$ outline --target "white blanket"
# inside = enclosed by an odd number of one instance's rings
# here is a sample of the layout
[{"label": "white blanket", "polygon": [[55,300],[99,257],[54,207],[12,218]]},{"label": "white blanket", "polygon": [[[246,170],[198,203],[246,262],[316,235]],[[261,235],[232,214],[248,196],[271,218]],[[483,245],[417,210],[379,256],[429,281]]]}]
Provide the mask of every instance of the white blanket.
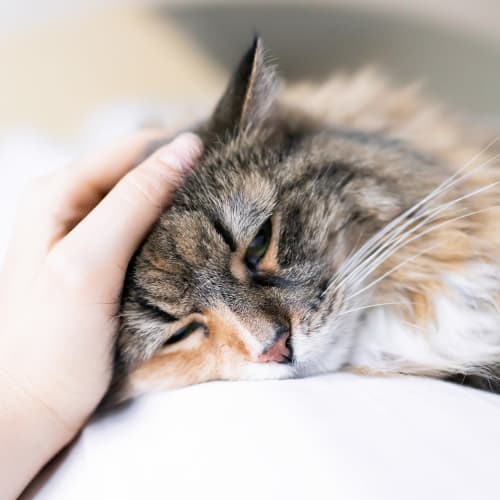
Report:
[{"label": "white blanket", "polygon": [[424,499],[485,500],[500,498],[497,457],[500,444],[500,397],[439,381],[406,377],[377,379],[344,374],[334,374],[310,379],[261,382],[211,383],[142,398],[123,410],[94,421],[88,426],[60,465],[38,493],[37,499],[57,500],[78,499],[206,499],[229,500],[259,499],[420,500]]},{"label": "white blanket", "polygon": [[[141,398],[128,407],[91,422],[61,460],[32,486],[29,495],[41,500],[136,499],[261,499],[418,500],[425,499],[500,499],[497,461],[500,448],[500,397],[435,380],[412,378],[365,378],[341,373],[308,379],[264,382],[212,383]],[[75,148],[62,148],[30,134],[11,136],[0,145],[0,193],[1,251],[12,219],[15,197],[23,181],[29,177],[60,166],[74,154]]]}]

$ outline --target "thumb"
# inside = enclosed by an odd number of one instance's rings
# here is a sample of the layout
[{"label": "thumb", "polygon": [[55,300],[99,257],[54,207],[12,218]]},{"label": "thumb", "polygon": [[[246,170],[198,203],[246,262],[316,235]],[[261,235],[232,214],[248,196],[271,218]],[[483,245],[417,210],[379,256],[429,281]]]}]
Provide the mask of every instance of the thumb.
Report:
[{"label": "thumb", "polygon": [[94,272],[105,266],[102,271],[112,262],[115,268],[125,269],[134,253],[154,223],[168,204],[172,201],[175,190],[182,181],[183,176],[190,170],[203,151],[203,146],[200,138],[193,133],[184,133],[168,144],[159,149],[134,169],[125,175],[99,204],[60,242],[60,250],[73,258],[80,259],[93,267]]}]

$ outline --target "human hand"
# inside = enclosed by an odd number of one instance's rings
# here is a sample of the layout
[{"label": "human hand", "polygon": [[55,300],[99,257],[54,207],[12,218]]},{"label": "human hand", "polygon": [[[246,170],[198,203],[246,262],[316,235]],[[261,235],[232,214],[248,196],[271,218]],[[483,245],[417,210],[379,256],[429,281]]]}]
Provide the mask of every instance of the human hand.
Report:
[{"label": "human hand", "polygon": [[128,263],[148,231],[172,198],[175,188],[202,152],[201,140],[193,134],[183,134],[168,145],[162,147],[136,168],[132,167],[151,141],[159,138],[158,132],[141,132],[97,155],[80,161],[74,167],[35,181],[26,191],[21,203],[13,237],[0,278],[0,436],[0,490],[2,499],[17,495],[40,467],[73,438],[92,413],[106,391],[111,375],[113,351],[122,286]]}]

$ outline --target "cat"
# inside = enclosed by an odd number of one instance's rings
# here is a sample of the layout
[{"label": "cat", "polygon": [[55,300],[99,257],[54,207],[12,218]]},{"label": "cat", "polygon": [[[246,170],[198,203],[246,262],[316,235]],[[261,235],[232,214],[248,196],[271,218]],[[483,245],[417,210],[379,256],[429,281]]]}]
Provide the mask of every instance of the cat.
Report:
[{"label": "cat", "polygon": [[205,143],[203,156],[130,263],[123,293],[113,378],[106,401],[120,402],[144,393],[219,379],[278,379],[345,370],[366,374],[413,374],[464,379],[480,384],[494,380],[500,357],[500,224],[497,145],[492,135],[470,126],[420,96],[417,86],[394,88],[374,70],[364,70],[351,76],[338,74],[322,84],[301,83],[284,88],[268,59],[260,37],[255,38],[233,75],[211,118],[191,128]]}]

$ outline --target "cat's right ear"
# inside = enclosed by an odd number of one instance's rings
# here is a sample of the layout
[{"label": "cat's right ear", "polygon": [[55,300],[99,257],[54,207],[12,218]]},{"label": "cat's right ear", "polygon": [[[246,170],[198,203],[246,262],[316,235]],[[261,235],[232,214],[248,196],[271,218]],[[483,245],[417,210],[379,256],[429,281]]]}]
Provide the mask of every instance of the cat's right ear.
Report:
[{"label": "cat's right ear", "polygon": [[261,40],[257,35],[251,46],[242,58],[214,112],[208,124],[208,131],[211,136],[216,138],[246,130],[259,125],[268,117],[272,110],[279,81],[273,65],[269,64],[265,58],[265,51]]}]

